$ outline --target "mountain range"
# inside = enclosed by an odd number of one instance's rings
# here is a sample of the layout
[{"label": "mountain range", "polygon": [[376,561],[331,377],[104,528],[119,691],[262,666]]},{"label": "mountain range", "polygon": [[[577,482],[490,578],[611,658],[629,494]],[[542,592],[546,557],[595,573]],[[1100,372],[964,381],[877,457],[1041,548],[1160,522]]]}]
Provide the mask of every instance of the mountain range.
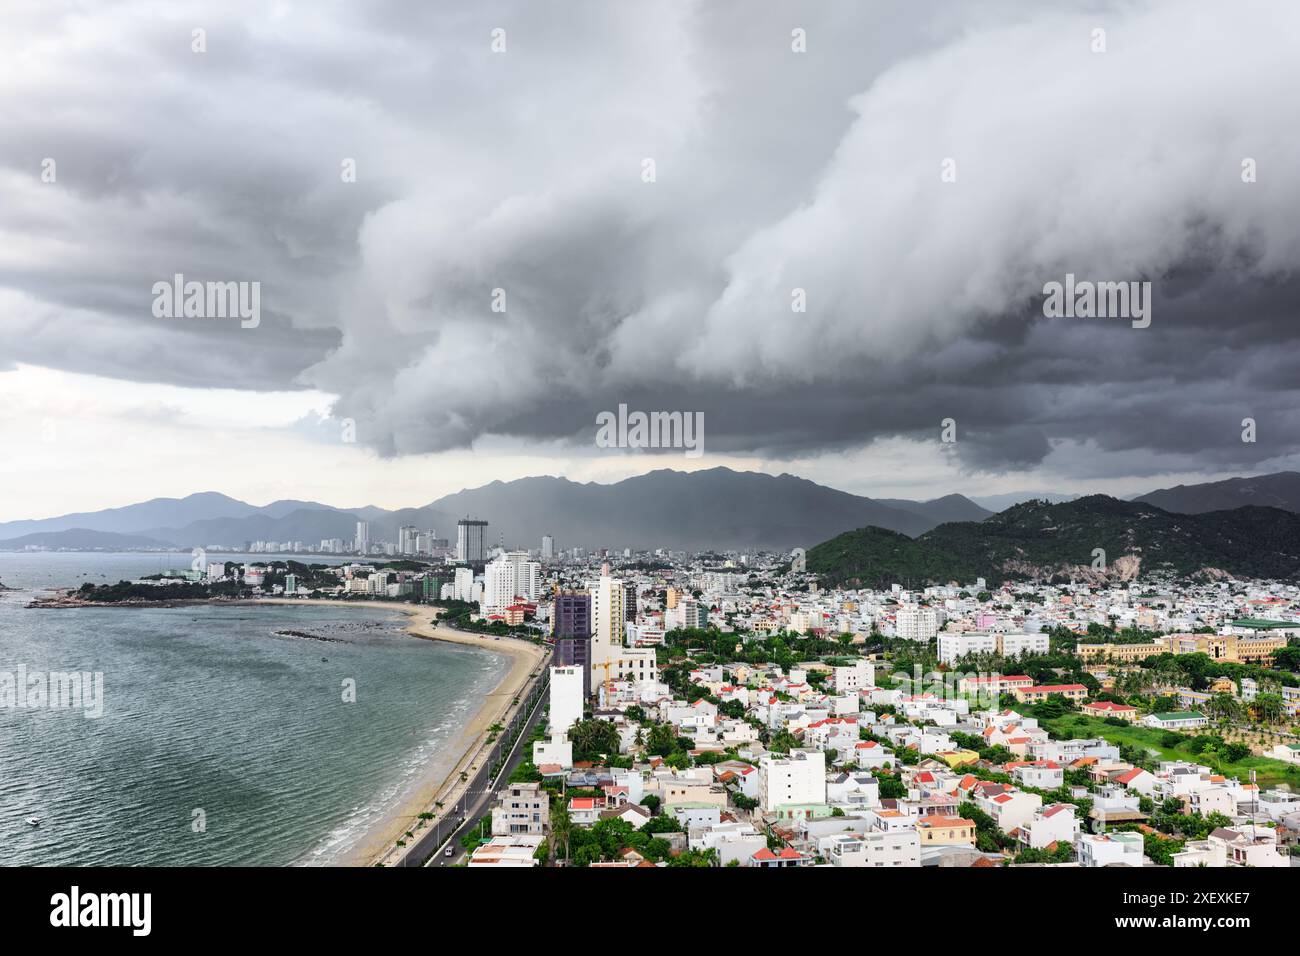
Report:
[{"label": "mountain range", "polygon": [[1167,511],[1190,514],[1233,509],[1247,505],[1271,507],[1293,512],[1300,512],[1300,473],[1288,471],[1255,477],[1239,477],[1220,481],[1162,489],[1140,496],[1134,500],[1154,505]]},{"label": "mountain range", "polygon": [[0,547],[113,548],[112,533],[136,539],[122,548],[151,547],[138,539],[183,548],[218,545],[238,548],[251,540],[300,541],[314,546],[326,538],[353,539],[358,519],[370,522],[371,540],[396,541],[400,526],[410,525],[454,540],[456,519],[471,516],[490,521],[486,539],[520,547],[538,547],[544,534],[554,534],[559,546],[703,549],[783,549],[814,544],[850,528],[873,525],[916,536],[948,520],[981,520],[992,513],[958,494],[927,501],[877,500],[832,489],[788,474],[777,476],[718,468],[694,472],[659,470],[611,484],[579,483],[555,477],[531,477],[464,490],[417,508],[388,510],[372,506],[344,510],[316,502],[281,500],[260,508],[212,491],[177,499],[158,499],[104,511],[0,524]]},{"label": "mountain range", "polygon": [[[693,472],[658,470],[611,484],[579,483],[556,477],[531,477],[462,490],[419,507],[391,510],[375,507],[339,508],[317,502],[289,499],[258,506],[215,492],[151,500],[125,507],[0,524],[0,549],[19,549],[32,545],[59,548],[241,547],[250,540],[301,541],[312,546],[327,538],[353,539],[358,519],[370,522],[372,540],[396,541],[399,527],[410,525],[454,540],[456,519],[471,516],[489,521],[486,540],[535,549],[544,534],[554,535],[558,546],[711,549],[786,549],[823,542],[854,529],[875,528],[918,540],[946,525],[986,522],[995,512],[957,493],[926,501],[858,496],[787,474],[777,476],[716,468]],[[1163,513],[1199,514],[1255,506],[1300,513],[1300,473],[1283,473],[1156,490],[1129,503],[1153,506]],[[1021,514],[1026,505],[1069,504],[1090,500],[1045,493],[1026,503],[1024,494],[992,495],[985,503],[1018,502],[997,514]]]}]

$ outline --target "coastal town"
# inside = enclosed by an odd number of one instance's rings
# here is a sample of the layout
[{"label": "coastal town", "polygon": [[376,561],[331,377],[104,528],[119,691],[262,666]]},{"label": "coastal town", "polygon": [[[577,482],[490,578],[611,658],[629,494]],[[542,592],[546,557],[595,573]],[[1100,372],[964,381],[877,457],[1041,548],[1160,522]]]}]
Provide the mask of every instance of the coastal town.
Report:
[{"label": "coastal town", "polygon": [[383,859],[406,865],[637,867],[1101,867],[1285,867],[1300,859],[1300,587],[1271,581],[1146,579],[1117,582],[955,582],[939,587],[823,588],[804,554],[558,549],[549,535],[533,550],[483,544],[484,521],[465,520],[453,548],[430,533],[413,533],[394,545],[365,540],[326,543],[358,556],[330,566],[281,558],[223,561],[118,587],[120,600],[177,588],[298,600],[396,601],[428,608],[442,625],[512,644],[531,642],[546,656],[535,720],[516,707],[511,730],[524,736],[493,762],[476,814],[452,821],[445,840],[418,839],[436,812],[425,814]]}]

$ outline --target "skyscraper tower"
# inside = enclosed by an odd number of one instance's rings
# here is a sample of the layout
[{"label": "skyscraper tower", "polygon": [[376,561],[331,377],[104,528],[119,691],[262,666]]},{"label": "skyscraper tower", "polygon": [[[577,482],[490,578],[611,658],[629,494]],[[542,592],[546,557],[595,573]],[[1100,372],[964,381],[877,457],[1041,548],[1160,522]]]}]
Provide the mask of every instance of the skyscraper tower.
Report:
[{"label": "skyscraper tower", "polygon": [[489,522],[483,520],[464,518],[457,521],[457,545],[456,556],[458,561],[465,562],[482,562],[484,558],[484,534]]}]

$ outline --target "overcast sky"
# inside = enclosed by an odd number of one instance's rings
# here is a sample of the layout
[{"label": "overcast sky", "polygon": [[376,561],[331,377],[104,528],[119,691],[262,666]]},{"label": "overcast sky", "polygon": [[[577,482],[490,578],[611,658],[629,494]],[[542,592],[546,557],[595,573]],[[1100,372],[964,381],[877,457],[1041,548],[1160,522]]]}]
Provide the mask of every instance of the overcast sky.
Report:
[{"label": "overcast sky", "polygon": [[[280,497],[401,507],[490,481],[543,473],[604,482],[659,467],[732,467],[796,473],[856,493],[912,498],[1025,490],[1132,494],[1175,483],[1300,467],[1296,318],[1300,253],[1300,5],[1288,2],[930,3],[841,0],[659,0],[655,4],[523,0],[330,2],[6,0],[0,11],[0,442],[0,520],[43,516],[215,489],[259,504]],[[703,412],[704,456],[597,448],[596,416],[625,402],[631,410]],[[1042,288],[1065,278],[1153,282],[1150,327],[1119,318],[1044,318]],[[261,282],[261,321],[155,317],[153,284],[179,273],[191,280]],[[1256,442],[1241,441],[1245,417],[1256,420]],[[943,419],[954,419],[956,442],[941,442]]]}]

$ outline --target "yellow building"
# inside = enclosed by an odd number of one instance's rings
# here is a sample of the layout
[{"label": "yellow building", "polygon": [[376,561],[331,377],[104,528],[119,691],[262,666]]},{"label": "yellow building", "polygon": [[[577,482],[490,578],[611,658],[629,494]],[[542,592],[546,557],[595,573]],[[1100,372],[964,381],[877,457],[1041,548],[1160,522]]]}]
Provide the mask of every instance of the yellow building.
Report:
[{"label": "yellow building", "polygon": [[980,758],[977,752],[959,749],[954,751],[937,752],[932,756],[944,762],[951,768],[956,768],[964,765],[976,763]]},{"label": "yellow building", "polygon": [[1011,692],[1019,702],[1035,703],[1045,701],[1054,696],[1059,696],[1075,702],[1080,702],[1087,698],[1087,686],[1080,684],[1064,684],[1060,685],[1043,685],[1028,687],[1014,687]]},{"label": "yellow building", "polygon": [[963,818],[937,815],[923,818],[917,822],[916,827],[922,846],[975,844],[976,827],[974,822]]},{"label": "yellow building", "polygon": [[1262,664],[1271,663],[1272,655],[1278,650],[1286,646],[1286,638],[1282,636],[1259,636],[1176,634],[1168,638],[1174,654],[1204,653],[1216,660]]},{"label": "yellow building", "polygon": [[1162,641],[1133,644],[1077,644],[1076,653],[1082,660],[1111,660],[1129,663],[1141,661],[1151,656],[1169,652],[1169,646]]},{"label": "yellow building", "polygon": [[1237,646],[1236,659],[1244,663],[1251,663],[1268,666],[1272,664],[1274,654],[1279,650],[1287,646],[1287,639],[1285,635],[1272,636],[1268,635],[1242,637],[1237,638]]},{"label": "yellow building", "polygon": [[1252,636],[1183,633],[1167,635],[1151,642],[1135,644],[1078,644],[1075,652],[1083,660],[1114,660],[1129,663],[1141,661],[1148,657],[1165,653],[1182,654],[1203,653],[1215,660],[1237,663],[1271,664],[1273,654],[1287,644],[1285,636],[1262,635]]}]

